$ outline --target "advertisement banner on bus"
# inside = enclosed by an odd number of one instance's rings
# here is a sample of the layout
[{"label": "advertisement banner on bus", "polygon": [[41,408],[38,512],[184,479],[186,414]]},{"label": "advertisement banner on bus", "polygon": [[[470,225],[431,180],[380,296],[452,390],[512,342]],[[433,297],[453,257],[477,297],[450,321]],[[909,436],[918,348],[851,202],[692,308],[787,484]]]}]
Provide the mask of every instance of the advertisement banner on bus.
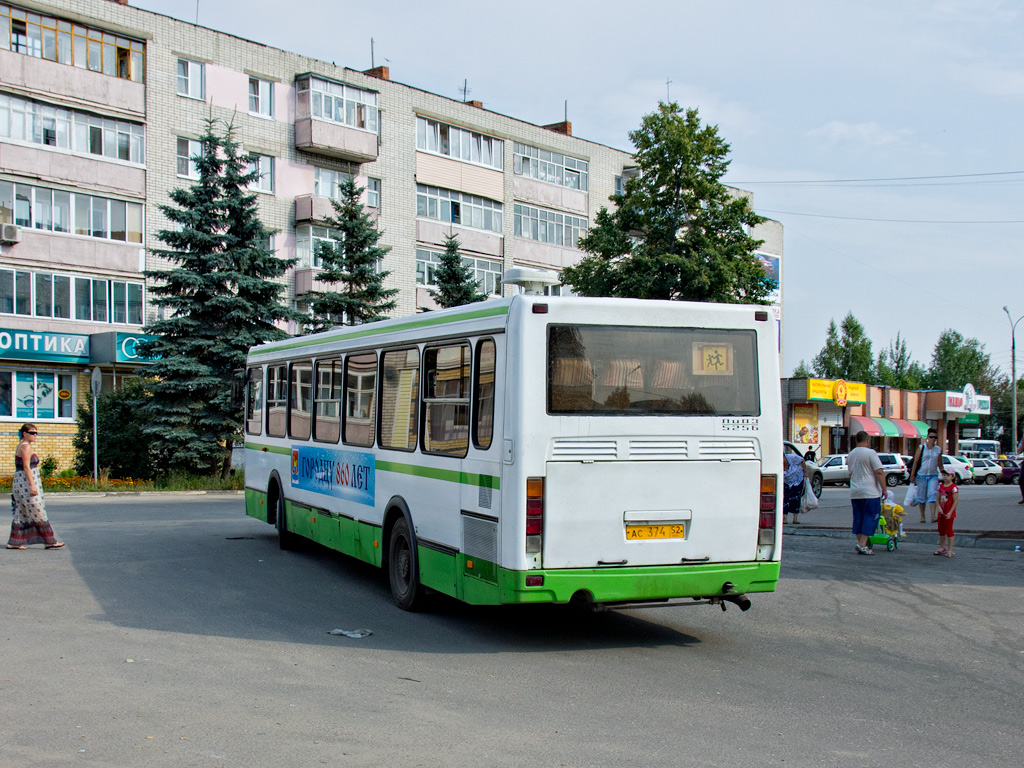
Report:
[{"label": "advertisement banner on bus", "polygon": [[372,454],[308,446],[293,446],[291,452],[291,487],[334,496],[346,500],[370,506],[374,504],[375,478],[375,460]]}]

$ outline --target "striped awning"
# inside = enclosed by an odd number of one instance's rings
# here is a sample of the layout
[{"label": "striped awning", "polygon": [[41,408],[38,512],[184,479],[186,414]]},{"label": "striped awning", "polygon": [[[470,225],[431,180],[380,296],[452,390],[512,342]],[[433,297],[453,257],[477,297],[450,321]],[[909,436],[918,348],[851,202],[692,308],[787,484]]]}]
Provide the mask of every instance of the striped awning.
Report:
[{"label": "striped awning", "polygon": [[919,431],[919,430],[915,423],[904,419],[891,419],[890,421],[898,428],[902,437],[911,438],[916,438],[923,437],[924,433]]},{"label": "striped awning", "polygon": [[910,420],[910,423],[918,429],[919,433],[918,437],[922,438],[926,438],[929,427],[927,423],[922,421],[916,420]]},{"label": "striped awning", "polygon": [[869,435],[875,437],[885,436],[880,423],[875,419],[865,416],[856,416],[850,415],[850,432],[854,435],[860,431],[865,431]]}]

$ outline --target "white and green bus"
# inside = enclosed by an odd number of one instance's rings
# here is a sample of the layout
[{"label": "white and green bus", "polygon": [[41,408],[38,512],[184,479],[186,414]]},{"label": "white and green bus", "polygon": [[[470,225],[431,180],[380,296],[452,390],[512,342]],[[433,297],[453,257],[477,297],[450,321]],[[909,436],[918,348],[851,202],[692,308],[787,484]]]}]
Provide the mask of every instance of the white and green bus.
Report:
[{"label": "white and green bus", "polygon": [[285,550],[301,537],[386,569],[396,604],[413,610],[429,588],[472,604],[582,602],[596,608],[678,603],[750,606],[747,593],[774,591],[780,570],[782,438],[777,336],[765,307],[521,295],[259,345],[250,351],[247,368],[245,461],[247,514],[276,526]]}]

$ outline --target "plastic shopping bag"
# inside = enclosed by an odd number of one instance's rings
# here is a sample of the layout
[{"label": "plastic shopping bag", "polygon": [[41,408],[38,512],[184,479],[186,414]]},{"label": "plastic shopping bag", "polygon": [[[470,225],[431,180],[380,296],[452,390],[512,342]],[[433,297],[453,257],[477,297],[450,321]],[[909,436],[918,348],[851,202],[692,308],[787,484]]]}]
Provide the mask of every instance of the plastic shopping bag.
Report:
[{"label": "plastic shopping bag", "polygon": [[819,505],[818,500],[813,491],[810,481],[805,478],[803,489],[803,494],[801,500],[801,513],[817,509]]},{"label": "plastic shopping bag", "polygon": [[917,487],[915,483],[909,484],[907,492],[904,499],[903,506],[904,508],[912,506],[916,504]]}]

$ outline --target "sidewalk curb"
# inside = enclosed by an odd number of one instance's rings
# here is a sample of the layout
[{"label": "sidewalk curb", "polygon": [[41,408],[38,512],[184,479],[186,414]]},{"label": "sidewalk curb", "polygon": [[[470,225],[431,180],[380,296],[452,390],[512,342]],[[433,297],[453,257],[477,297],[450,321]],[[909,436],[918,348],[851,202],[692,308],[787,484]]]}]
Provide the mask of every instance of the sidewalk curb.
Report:
[{"label": "sidewalk curb", "polygon": [[94,492],[82,491],[54,492],[48,490],[45,494],[46,498],[59,498],[63,499],[76,498],[124,497],[165,496],[227,495],[240,496],[244,495],[244,491],[193,490],[191,491],[98,491]]},{"label": "sidewalk curb", "polygon": [[[1006,537],[995,537],[986,532],[967,532],[955,531],[955,547],[996,549],[1013,551],[1018,545],[1024,551],[1024,531],[1003,532]],[[783,529],[784,535],[801,536],[812,536],[834,538],[852,539],[854,534],[847,528],[827,528],[784,525]],[[937,533],[914,531],[908,531],[905,536],[899,539],[899,543],[919,543],[937,546],[939,542]]]}]

